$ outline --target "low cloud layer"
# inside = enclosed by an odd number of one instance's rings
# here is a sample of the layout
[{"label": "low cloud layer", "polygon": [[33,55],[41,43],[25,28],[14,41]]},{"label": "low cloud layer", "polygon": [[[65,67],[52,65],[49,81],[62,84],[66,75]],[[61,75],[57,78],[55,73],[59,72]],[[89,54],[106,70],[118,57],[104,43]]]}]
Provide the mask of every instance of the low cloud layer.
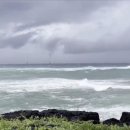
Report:
[{"label": "low cloud layer", "polygon": [[[51,54],[54,59],[52,60],[59,62],[63,62],[65,58],[65,62],[106,62],[106,58],[109,59],[108,62],[126,62],[130,59],[126,55],[129,54],[130,48],[130,20],[129,16],[130,8],[130,1],[114,1],[116,2],[108,1],[85,1],[81,0],[73,1],[40,1],[42,0],[34,1],[36,0],[25,2],[26,1],[21,2],[10,0],[12,1],[4,1],[0,3],[0,15],[2,16],[2,20],[0,20],[0,48],[4,50],[5,55],[14,52],[20,53],[14,58],[19,59],[20,57],[24,63],[25,59],[23,60],[21,53],[25,53],[29,52],[29,56],[31,61],[35,63],[39,62],[42,58],[45,59],[41,62],[49,62],[48,58]],[[34,51],[38,56],[38,62],[34,57]],[[113,52],[116,57],[113,60]],[[75,59],[80,58],[81,57],[81,61]],[[7,49],[8,53],[5,53]],[[94,60],[98,58],[100,60]],[[67,61],[66,57],[69,58]],[[126,57],[124,61],[124,56]],[[14,61],[11,62],[14,63]]]}]

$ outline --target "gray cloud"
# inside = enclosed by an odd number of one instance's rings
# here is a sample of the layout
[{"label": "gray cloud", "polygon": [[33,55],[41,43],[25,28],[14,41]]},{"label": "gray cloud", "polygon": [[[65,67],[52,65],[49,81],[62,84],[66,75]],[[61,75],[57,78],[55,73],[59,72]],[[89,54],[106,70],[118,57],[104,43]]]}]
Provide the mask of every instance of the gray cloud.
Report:
[{"label": "gray cloud", "polygon": [[[4,2],[4,1],[0,3],[0,10],[1,8],[0,14],[2,18],[1,20],[4,22],[4,21],[8,20],[8,22],[19,22],[26,23],[26,25],[31,26],[35,26],[52,23],[57,22],[70,22],[74,21],[77,22],[85,19],[84,18],[84,17],[88,17],[92,12],[99,8],[103,6],[114,4],[115,2],[112,3],[108,1],[102,2],[104,1],[93,1],[85,0],[87,1],[82,0],[70,1],[63,0],[59,1],[55,0],[54,1],[50,0],[51,1],[43,0],[39,0],[17,1],[11,0],[7,2],[8,1]],[[28,24],[29,22],[30,24],[30,25]]]},{"label": "gray cloud", "polygon": [[28,44],[28,41],[31,36],[31,34],[25,34],[27,35],[23,35],[15,37],[5,39],[1,39],[0,42],[1,43],[0,46],[1,48],[8,47],[12,47],[16,49],[21,47],[25,45],[27,42]]},{"label": "gray cloud", "polygon": [[[75,57],[79,57],[85,55],[89,55],[88,59],[94,58],[96,54],[102,57],[103,57],[105,53],[107,57],[111,57],[111,55],[108,56],[107,54],[113,52],[118,53],[122,55],[124,51],[128,52],[130,49],[129,39],[130,31],[130,20],[129,16],[130,8],[130,2],[128,1],[104,1],[100,0],[88,1],[81,0],[71,1],[61,0],[63,1],[40,1],[42,0],[17,1],[13,0],[9,1],[7,0],[0,3],[0,15],[2,19],[0,21],[0,48],[10,48],[18,50],[27,51],[29,45],[30,50],[34,51],[33,47],[35,46],[35,52],[41,50],[47,57],[47,54],[55,55],[55,59],[57,59],[59,54],[65,58],[68,55],[72,55],[72,59]],[[41,57],[44,55],[40,52],[39,57]],[[35,55],[31,54],[31,58]],[[101,56],[100,53],[104,54]],[[21,49],[24,48],[24,50]],[[70,57],[71,62],[71,56]]]}]

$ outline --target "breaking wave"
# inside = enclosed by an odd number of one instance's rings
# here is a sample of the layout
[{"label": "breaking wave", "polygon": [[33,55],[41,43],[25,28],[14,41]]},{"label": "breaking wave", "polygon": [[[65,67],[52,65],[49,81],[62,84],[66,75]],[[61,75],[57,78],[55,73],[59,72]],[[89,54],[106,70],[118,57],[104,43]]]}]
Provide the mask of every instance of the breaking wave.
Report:
[{"label": "breaking wave", "polygon": [[6,80],[1,80],[0,85],[0,92],[40,92],[46,90],[56,90],[63,89],[61,90],[68,89],[84,89],[91,89],[97,91],[103,91],[111,88],[114,89],[130,89],[130,86],[122,83],[124,82],[128,82],[130,81],[118,80],[90,80],[86,79],[78,80],[67,79],[57,78],[40,78],[42,79],[26,80],[12,80],[4,81]]},{"label": "breaking wave", "polygon": [[32,67],[24,68],[0,68],[0,71],[7,71],[5,70],[12,71],[22,71],[20,72],[29,71],[74,71],[89,70],[93,71],[96,70],[125,70],[130,69],[130,66],[122,66],[118,67],[120,66],[106,67],[100,67],[89,66],[85,67],[79,67],[65,68],[67,67],[63,68],[56,68],[58,67],[54,68],[56,67],[49,68],[49,67],[31,68]]}]

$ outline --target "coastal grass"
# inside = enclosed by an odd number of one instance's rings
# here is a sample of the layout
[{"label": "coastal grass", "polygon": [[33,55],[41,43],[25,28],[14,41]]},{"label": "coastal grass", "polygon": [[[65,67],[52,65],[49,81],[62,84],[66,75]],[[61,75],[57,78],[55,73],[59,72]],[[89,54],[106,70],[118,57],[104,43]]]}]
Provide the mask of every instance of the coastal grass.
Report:
[{"label": "coastal grass", "polygon": [[101,124],[97,124],[95,125],[90,122],[80,121],[74,121],[76,122],[70,121],[65,120],[67,119],[61,118],[52,117],[48,118],[36,119],[29,118],[31,119],[26,119],[22,121],[18,120],[19,119],[14,120],[10,120],[0,119],[0,130],[130,130],[130,127],[123,125],[125,126],[121,127],[115,125],[113,126],[114,125],[109,126]]}]

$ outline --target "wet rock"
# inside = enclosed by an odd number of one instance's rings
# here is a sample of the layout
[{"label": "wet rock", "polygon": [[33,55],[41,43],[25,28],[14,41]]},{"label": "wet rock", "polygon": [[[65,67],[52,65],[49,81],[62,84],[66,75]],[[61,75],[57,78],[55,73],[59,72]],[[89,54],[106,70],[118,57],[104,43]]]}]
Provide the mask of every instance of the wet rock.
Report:
[{"label": "wet rock", "polygon": [[98,113],[94,112],[85,112],[85,113],[79,116],[79,119],[82,121],[90,121],[95,124],[98,124],[100,121]]},{"label": "wet rock", "polygon": [[109,118],[111,119],[108,119],[104,121],[103,120],[103,124],[110,125],[120,125],[121,124],[120,120],[118,120],[114,118]]},{"label": "wet rock", "polygon": [[98,113],[94,112],[77,111],[71,111],[63,110],[49,109],[50,110],[45,110],[39,113],[40,117],[52,117],[50,116],[63,117],[67,119],[67,120],[74,121],[78,120],[83,121],[91,121],[96,124],[97,122],[98,124],[100,120],[99,117]]},{"label": "wet rock", "polygon": [[6,119],[10,120],[11,119],[18,119],[22,120],[26,118],[32,118],[30,117],[34,118],[39,117],[39,111],[34,110],[34,111],[29,110],[25,110],[23,111],[17,111],[3,114],[2,115],[3,118]]},{"label": "wet rock", "polygon": [[121,117],[120,120],[121,122],[126,124],[129,125],[130,125],[130,112],[123,112]]},{"label": "wet rock", "polygon": [[3,114],[3,116],[2,114],[3,118],[11,120],[9,119],[18,119],[22,120],[26,118],[30,118],[30,117],[34,118],[38,117],[36,118],[48,117],[52,117],[54,116],[59,118],[62,117],[68,119],[66,120],[74,121],[78,120],[83,121],[91,121],[96,124],[97,123],[101,122],[100,121],[98,113],[94,112],[77,111],[71,111],[63,110],[51,109],[47,109],[49,110],[40,111],[42,112],[36,111],[27,110],[23,111],[17,111]]}]

